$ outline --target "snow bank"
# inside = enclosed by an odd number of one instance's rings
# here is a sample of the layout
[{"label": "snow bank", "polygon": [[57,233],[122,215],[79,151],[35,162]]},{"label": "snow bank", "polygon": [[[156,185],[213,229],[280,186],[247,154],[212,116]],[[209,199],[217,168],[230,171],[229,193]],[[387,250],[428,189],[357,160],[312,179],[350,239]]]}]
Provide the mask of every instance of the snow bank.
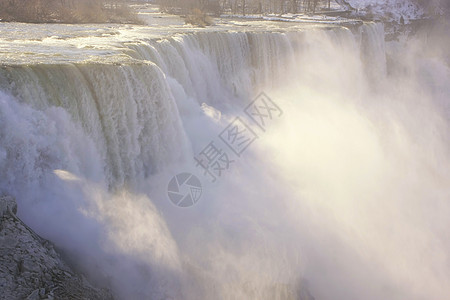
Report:
[{"label": "snow bank", "polygon": [[410,0],[346,0],[350,5],[357,10],[358,15],[374,16],[392,21],[400,22],[402,16],[406,24],[410,22],[410,21],[420,19],[432,15],[440,14],[444,13],[445,2],[449,0],[432,0],[428,1]]}]

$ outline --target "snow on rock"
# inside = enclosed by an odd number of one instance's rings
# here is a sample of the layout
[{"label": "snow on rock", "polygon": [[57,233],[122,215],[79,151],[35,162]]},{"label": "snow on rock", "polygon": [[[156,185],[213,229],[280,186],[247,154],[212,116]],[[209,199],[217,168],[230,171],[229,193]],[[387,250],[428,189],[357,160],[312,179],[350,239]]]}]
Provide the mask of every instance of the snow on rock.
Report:
[{"label": "snow on rock", "polygon": [[63,261],[50,242],[42,238],[35,233],[16,216],[17,206],[15,199],[8,196],[0,196],[0,300],[21,299],[33,300],[45,299],[49,300],[58,299],[90,299],[94,300],[113,299],[108,290],[94,288],[81,276],[77,274]]},{"label": "snow on rock", "polygon": [[344,0],[336,0],[336,1],[343,9],[348,10],[354,9],[355,8],[351,6],[351,4]]},{"label": "snow on rock", "polygon": [[384,1],[374,0],[349,0],[350,4],[360,13],[383,17],[393,21],[401,22],[400,21],[403,16],[405,23],[411,22],[409,21],[421,18],[424,14],[423,9],[417,4],[409,0],[388,0]]},{"label": "snow on rock", "polygon": [[361,16],[372,16],[376,18],[384,19],[390,21],[395,21],[399,23],[403,21],[406,23],[432,15],[441,14],[444,12],[445,3],[449,0],[432,0],[428,1],[416,0],[346,0],[352,7],[357,10],[357,14]]}]

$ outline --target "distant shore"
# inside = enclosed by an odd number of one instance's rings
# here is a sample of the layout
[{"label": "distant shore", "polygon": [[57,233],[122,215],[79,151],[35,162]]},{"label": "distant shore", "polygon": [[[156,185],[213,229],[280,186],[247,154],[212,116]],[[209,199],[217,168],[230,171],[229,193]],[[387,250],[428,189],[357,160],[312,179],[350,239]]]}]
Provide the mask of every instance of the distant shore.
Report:
[{"label": "distant shore", "polygon": [[50,0],[46,1],[30,0],[25,3],[18,1],[0,1],[0,22],[48,23],[63,23],[72,24],[95,23],[110,23],[133,24],[141,24],[143,23],[138,17],[136,12],[126,3],[118,1],[92,0],[62,1]]}]

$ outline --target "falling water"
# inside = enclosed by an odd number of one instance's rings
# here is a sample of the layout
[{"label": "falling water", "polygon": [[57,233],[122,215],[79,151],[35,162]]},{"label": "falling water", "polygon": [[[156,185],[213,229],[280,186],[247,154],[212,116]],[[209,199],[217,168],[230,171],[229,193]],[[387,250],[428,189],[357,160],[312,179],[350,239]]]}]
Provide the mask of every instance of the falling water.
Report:
[{"label": "falling water", "polygon": [[[449,235],[450,191],[449,97],[450,63],[447,40],[439,40],[432,32],[442,27],[428,28],[412,38],[386,44],[382,24],[368,23],[360,26],[308,28],[304,30],[206,31],[176,34],[161,38],[140,38],[112,45],[114,61],[63,61],[56,63],[13,63],[0,66],[0,191],[17,197],[21,217],[40,234],[52,241],[73,260],[73,264],[97,284],[108,286],[122,299],[309,299],[417,299],[445,299],[450,297]],[[266,132],[258,131],[258,138],[216,183],[211,183],[195,165],[194,155],[218,135],[263,90],[284,112]],[[173,175],[186,171],[196,173],[203,183],[203,195],[197,205],[186,209],[175,207],[167,198],[167,184]],[[435,41],[432,48],[423,37]]]}]

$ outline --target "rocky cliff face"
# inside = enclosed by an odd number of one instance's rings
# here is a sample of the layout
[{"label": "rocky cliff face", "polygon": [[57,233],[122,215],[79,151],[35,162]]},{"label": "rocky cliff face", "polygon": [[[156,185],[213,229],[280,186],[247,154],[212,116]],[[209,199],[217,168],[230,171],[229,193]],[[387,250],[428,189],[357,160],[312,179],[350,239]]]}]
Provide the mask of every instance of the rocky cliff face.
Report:
[{"label": "rocky cliff face", "polygon": [[107,290],[95,288],[89,284],[85,278],[77,274],[63,261],[50,242],[42,238],[35,233],[16,216],[17,210],[17,205],[13,197],[0,197],[0,299],[10,300],[19,299],[114,299]]}]

